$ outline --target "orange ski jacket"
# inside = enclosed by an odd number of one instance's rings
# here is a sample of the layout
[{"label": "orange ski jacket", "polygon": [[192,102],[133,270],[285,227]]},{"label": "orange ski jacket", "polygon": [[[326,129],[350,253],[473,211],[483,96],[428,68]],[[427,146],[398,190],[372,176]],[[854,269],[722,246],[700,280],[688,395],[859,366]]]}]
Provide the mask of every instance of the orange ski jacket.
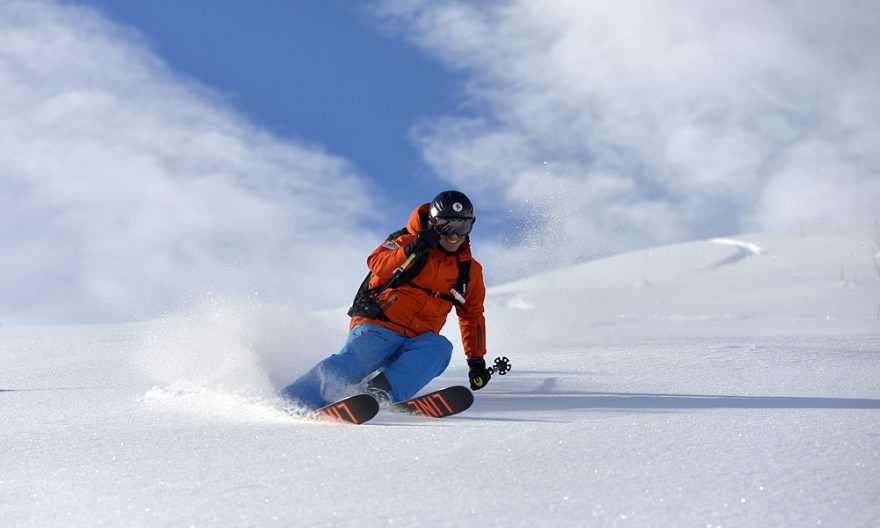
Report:
[{"label": "orange ski jacket", "polygon": [[[380,325],[411,338],[426,332],[439,333],[445,324],[448,315],[454,306],[458,317],[464,351],[467,357],[484,357],[486,350],[486,340],[484,310],[485,288],[481,265],[472,257],[468,238],[454,254],[439,247],[429,250],[424,266],[410,281],[399,283],[384,291],[378,299],[386,320],[372,319],[357,315],[351,318],[350,328],[365,323]],[[366,260],[371,273],[369,287],[377,287],[385,284],[407,257],[404,249],[422,228],[422,217],[427,217],[429,203],[416,208],[410,215],[405,234],[385,242],[374,250]],[[470,260],[470,277],[464,292],[459,292],[464,299],[463,303],[454,303],[448,300],[459,278],[459,261]]]}]

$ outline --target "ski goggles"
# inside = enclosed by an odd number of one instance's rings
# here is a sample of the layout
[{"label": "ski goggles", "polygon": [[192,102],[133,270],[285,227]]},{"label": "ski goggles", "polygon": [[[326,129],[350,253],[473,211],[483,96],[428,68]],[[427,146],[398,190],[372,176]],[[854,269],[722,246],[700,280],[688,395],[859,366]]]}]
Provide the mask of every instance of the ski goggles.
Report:
[{"label": "ski goggles", "polygon": [[471,231],[474,222],[474,218],[436,218],[434,221],[434,228],[442,235],[449,235],[456,234],[462,236],[468,235]]}]

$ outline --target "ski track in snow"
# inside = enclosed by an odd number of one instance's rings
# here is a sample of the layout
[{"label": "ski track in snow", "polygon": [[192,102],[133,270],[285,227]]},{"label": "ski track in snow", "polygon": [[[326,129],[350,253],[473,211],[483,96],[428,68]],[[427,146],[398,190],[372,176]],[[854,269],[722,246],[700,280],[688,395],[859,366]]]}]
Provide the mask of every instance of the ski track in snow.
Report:
[{"label": "ski track in snow", "polygon": [[764,249],[754,244],[749,242],[731,239],[725,239],[722,238],[709,240],[711,243],[728,246],[736,247],[736,252],[713,265],[714,268],[718,268],[739,262],[746,258],[755,255],[761,255],[767,252]]},{"label": "ski track in snow", "polygon": [[[210,306],[175,318],[131,325],[0,328],[0,405],[3,413],[0,521],[4,526],[583,526],[879,526],[880,518],[880,322],[876,317],[880,280],[867,274],[844,289],[839,283],[840,266],[871,268],[870,230],[843,230],[810,236],[754,235],[747,238],[759,251],[732,244],[750,258],[730,258],[730,243],[697,242],[614,257],[491,289],[487,302],[491,358],[505,354],[514,363],[511,374],[495,377],[466,413],[438,421],[383,412],[366,426],[345,426],[306,420],[286,414],[274,391],[343,341],[346,319],[341,313],[295,314],[235,305]],[[429,387],[464,383],[467,369],[458,347],[451,368]]]}]

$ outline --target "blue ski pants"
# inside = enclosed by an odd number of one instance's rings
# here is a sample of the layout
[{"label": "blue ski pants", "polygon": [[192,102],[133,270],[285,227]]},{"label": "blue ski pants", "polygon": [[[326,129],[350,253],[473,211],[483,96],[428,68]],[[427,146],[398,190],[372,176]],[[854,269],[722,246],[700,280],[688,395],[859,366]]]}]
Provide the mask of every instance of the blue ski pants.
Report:
[{"label": "blue ski pants", "polygon": [[443,373],[449,364],[453,347],[450,341],[443,336],[429,332],[410,338],[381,326],[370,324],[360,324],[353,328],[340,352],[324,359],[295,381],[281,391],[283,396],[311,409],[315,409],[358,392],[360,383],[376,370],[383,372],[391,387],[390,395],[393,401],[401,401],[412,397],[433,379]]}]

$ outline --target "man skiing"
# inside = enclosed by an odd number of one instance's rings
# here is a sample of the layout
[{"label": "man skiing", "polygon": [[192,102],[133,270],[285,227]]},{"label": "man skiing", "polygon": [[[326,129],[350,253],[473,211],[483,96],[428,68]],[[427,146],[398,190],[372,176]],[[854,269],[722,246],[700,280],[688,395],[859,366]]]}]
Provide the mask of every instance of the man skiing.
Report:
[{"label": "man skiing", "polygon": [[396,402],[409,399],[447,368],[453,347],[450,341],[439,334],[453,306],[458,316],[464,350],[467,359],[471,389],[479,390],[491,379],[484,360],[486,341],[484,311],[485,289],[481,265],[471,256],[469,234],[476,219],[471,201],[460,191],[446,191],[412,211],[406,228],[394,233],[368,256],[367,262],[370,272],[361,287],[349,312],[351,319],[349,337],[340,352],[324,359],[282,391],[283,396],[306,408],[315,409],[357,392],[368,392],[381,402]]}]

